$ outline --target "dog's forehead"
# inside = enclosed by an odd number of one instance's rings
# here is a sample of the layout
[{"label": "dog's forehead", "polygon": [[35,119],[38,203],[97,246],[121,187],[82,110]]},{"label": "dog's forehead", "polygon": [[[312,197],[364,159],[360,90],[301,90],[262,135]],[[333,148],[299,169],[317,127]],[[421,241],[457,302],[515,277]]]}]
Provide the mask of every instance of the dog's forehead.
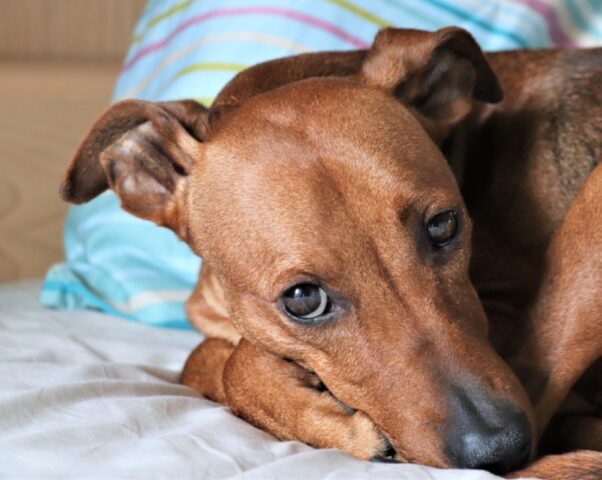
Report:
[{"label": "dog's forehead", "polygon": [[[263,166],[266,177],[281,169],[306,175],[324,168],[335,174],[345,173],[364,177],[364,184],[371,179],[389,179],[398,184],[406,180],[431,182],[438,177],[449,180],[441,154],[412,114],[391,95],[378,89],[340,78],[320,78],[303,80],[254,97],[228,115],[208,147],[215,158],[224,156],[231,160],[239,171],[249,168],[256,174]],[[223,165],[223,157],[219,161]]]},{"label": "dog's forehead", "polygon": [[[396,231],[399,212],[421,192],[420,199],[427,201],[437,195],[455,202],[459,195],[452,175],[440,152],[408,111],[381,92],[344,82],[322,81],[289,91],[283,90],[251,101],[229,117],[217,133],[206,145],[201,184],[193,192],[194,204],[203,215],[192,219],[205,225],[192,228],[208,232],[199,241],[208,256],[214,248],[222,266],[249,263],[248,268],[236,269],[238,275],[244,272],[248,282],[256,287],[268,276],[287,269],[320,273],[333,272],[350,261],[342,259],[349,255],[357,256],[372,234],[370,224],[386,222]],[[273,265],[269,273],[252,266]]]}]

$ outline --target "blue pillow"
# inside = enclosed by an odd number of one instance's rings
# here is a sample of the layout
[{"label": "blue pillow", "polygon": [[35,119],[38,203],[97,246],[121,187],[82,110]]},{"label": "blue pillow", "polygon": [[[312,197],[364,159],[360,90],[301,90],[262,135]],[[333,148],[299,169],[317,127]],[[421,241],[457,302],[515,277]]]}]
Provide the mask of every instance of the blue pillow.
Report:
[{"label": "blue pillow", "polygon": [[[387,25],[431,30],[456,24],[471,31],[484,49],[492,50],[599,43],[602,37],[594,22],[602,17],[601,5],[593,0],[577,3],[570,0],[501,0],[486,2],[479,0],[424,0],[420,2],[397,0],[304,0],[263,0],[259,2],[244,0],[165,1],[151,0],[139,20],[112,99],[137,98],[157,101],[190,98],[209,105],[223,86],[239,71],[258,62],[308,51],[368,48],[377,30]],[[197,279],[202,262],[170,231],[134,217],[121,210],[114,194],[108,191],[86,205],[71,208],[67,218],[64,237],[66,260],[49,269],[41,296],[42,305],[59,308],[92,308],[156,326],[190,328],[185,316],[184,303]]]}]

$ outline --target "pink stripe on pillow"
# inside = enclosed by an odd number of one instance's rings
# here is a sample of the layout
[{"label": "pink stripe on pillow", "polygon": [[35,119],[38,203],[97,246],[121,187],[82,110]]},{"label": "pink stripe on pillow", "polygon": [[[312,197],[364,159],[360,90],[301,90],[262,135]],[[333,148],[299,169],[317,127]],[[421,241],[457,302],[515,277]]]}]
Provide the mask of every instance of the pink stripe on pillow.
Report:
[{"label": "pink stripe on pillow", "polygon": [[512,0],[518,3],[524,4],[535,11],[545,19],[548,25],[548,30],[550,37],[555,43],[557,46],[574,48],[578,46],[574,40],[562,31],[557,17],[557,13],[552,6],[541,0]]},{"label": "pink stripe on pillow", "polygon": [[128,70],[142,58],[164,47],[178,34],[191,26],[212,18],[228,16],[254,14],[261,14],[279,16],[296,20],[326,31],[358,48],[368,48],[368,43],[361,39],[331,23],[315,17],[293,10],[275,7],[246,7],[241,8],[231,8],[217,9],[191,18],[181,24],[163,39],[149,44],[138,51],[130,60],[126,61],[122,68],[122,72]]}]

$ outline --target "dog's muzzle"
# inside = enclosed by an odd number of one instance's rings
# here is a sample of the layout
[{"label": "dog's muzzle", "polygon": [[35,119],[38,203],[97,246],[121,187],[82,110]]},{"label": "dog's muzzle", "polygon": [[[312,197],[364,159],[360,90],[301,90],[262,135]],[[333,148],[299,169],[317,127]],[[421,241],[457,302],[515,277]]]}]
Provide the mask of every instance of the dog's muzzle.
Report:
[{"label": "dog's muzzle", "polygon": [[503,474],[519,468],[530,459],[533,440],[532,430],[526,415],[521,409],[505,400],[496,400],[478,390],[462,390],[455,388],[451,402],[452,417],[448,429],[446,454],[456,467],[483,469],[496,474]]}]

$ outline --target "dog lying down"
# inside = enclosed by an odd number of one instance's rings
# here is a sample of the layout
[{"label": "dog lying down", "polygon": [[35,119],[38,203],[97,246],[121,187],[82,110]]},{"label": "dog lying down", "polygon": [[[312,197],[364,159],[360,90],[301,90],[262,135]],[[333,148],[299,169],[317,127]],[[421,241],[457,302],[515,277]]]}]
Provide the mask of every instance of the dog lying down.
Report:
[{"label": "dog lying down", "polygon": [[181,381],[279,438],[300,440],[317,447],[336,447],[359,459],[422,463],[437,467],[483,468],[499,474],[553,478],[602,479],[602,224],[602,49],[518,51],[484,54],[468,32],[451,26],[434,32],[399,29],[382,29],[369,50],[305,54],[264,63],[242,72],[223,89],[210,110],[192,101],[154,103],[129,99],[111,106],[92,127],[69,166],[60,189],[65,200],[84,203],[109,188],[117,194],[124,209],[172,230],[205,260],[202,275],[188,304],[189,320],[207,336],[186,362]]}]

